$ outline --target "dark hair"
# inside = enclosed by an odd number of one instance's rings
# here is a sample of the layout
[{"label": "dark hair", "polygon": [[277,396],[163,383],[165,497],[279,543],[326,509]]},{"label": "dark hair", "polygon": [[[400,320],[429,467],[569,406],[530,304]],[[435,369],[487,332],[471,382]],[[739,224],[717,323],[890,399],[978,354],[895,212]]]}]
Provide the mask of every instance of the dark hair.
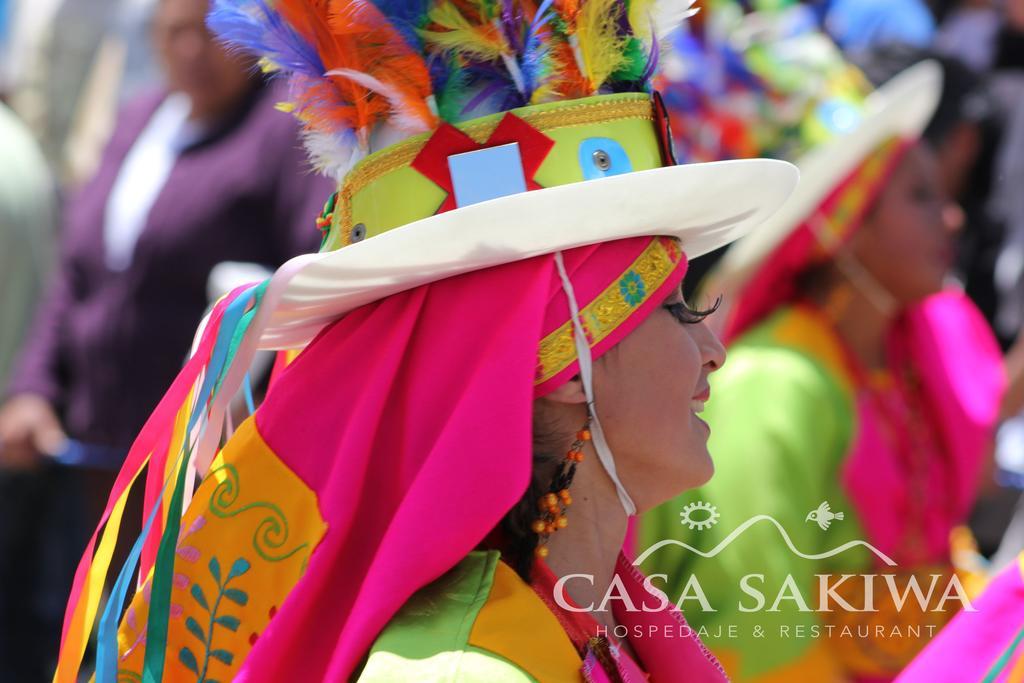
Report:
[{"label": "dark hair", "polygon": [[794,279],[795,292],[799,295],[807,296],[825,291],[829,287],[833,270],[833,265],[832,261],[826,261],[821,263],[817,263],[806,267],[797,274]]},{"label": "dark hair", "polygon": [[535,553],[539,540],[538,536],[530,527],[539,516],[538,501],[550,488],[551,483],[566,447],[572,440],[572,432],[565,430],[544,414],[543,410],[536,401],[533,407],[533,447],[532,470],[530,482],[523,496],[501,521],[499,527],[502,538],[502,553],[504,558],[526,583],[530,582]]},{"label": "dark hair", "polygon": [[934,147],[940,147],[949,134],[961,123],[983,124],[992,116],[993,104],[984,78],[957,58],[939,54],[933,50],[898,44],[882,44],[857,57],[858,65],[877,88],[899,73],[923,60],[932,60],[938,63],[943,73],[943,83],[939,101],[935,112],[922,136]]}]

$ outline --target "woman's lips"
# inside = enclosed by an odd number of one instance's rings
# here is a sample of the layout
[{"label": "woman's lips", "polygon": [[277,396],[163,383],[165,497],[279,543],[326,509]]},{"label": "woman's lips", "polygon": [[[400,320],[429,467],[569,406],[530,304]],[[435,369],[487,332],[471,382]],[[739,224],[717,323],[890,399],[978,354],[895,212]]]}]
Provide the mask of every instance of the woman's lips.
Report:
[{"label": "woman's lips", "polygon": [[704,411],[706,403],[710,396],[710,387],[705,384],[701,391],[692,397],[690,403],[691,410],[695,415]]}]

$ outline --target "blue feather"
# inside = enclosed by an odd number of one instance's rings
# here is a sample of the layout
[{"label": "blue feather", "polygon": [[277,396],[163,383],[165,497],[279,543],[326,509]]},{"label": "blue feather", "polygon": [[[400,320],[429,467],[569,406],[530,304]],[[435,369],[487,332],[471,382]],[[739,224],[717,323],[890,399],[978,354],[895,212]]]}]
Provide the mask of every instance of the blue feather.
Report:
[{"label": "blue feather", "polygon": [[234,47],[265,58],[281,71],[302,74],[321,79],[325,69],[315,47],[306,41],[273,9],[263,0],[215,0],[207,18],[207,26],[223,41],[229,43]]},{"label": "blue feather", "polygon": [[428,9],[430,5],[430,0],[371,0],[373,5],[387,18],[392,25],[403,37],[411,49],[417,52],[422,51],[423,41],[418,32],[425,24]]},{"label": "blue feather", "polygon": [[538,8],[533,21],[529,27],[526,42],[522,52],[521,69],[526,87],[526,96],[528,100],[532,97],[533,92],[539,87],[545,71],[547,54],[550,49],[550,41],[543,40],[540,32],[553,15],[551,8],[554,0],[544,0]]}]

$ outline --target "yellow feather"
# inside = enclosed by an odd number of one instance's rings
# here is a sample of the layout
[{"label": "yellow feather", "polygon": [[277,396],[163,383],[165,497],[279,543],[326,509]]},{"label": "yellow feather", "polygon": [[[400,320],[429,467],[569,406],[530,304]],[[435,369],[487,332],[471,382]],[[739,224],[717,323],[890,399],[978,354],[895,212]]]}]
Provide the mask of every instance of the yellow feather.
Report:
[{"label": "yellow feather", "polygon": [[530,99],[530,104],[539,104],[558,100],[560,98],[556,88],[552,81],[548,81],[535,88]]},{"label": "yellow feather", "polygon": [[625,60],[624,54],[627,40],[617,34],[617,23],[621,9],[618,0],[585,0],[582,4],[578,15],[575,38],[578,42],[579,52],[582,59],[581,70],[590,82],[592,91],[596,92],[612,74],[624,64]]},{"label": "yellow feather", "polygon": [[646,41],[650,40],[652,33],[652,14],[657,0],[631,0],[628,12],[628,21],[635,36],[640,39]]},{"label": "yellow feather", "polygon": [[500,59],[508,50],[500,33],[489,26],[483,27],[471,24],[455,5],[448,3],[442,3],[429,10],[428,17],[431,22],[446,30],[442,31],[424,30],[420,32],[426,42],[445,50],[468,57],[486,61]]}]

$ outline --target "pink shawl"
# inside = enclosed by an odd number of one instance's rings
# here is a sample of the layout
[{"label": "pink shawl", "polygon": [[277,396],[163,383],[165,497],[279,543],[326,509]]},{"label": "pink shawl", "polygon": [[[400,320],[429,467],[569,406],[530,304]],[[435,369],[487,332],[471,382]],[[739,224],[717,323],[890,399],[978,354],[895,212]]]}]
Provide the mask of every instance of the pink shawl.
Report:
[{"label": "pink shawl", "polygon": [[[381,630],[414,592],[443,574],[477,546],[524,493],[531,473],[531,416],[539,340],[569,319],[549,314],[552,306],[564,306],[564,296],[551,254],[432,283],[362,307],[325,330],[282,374],[256,415],[256,425],[267,444],[317,494],[328,529],[307,570],[253,648],[238,676],[242,681],[347,680]],[[618,281],[652,238],[635,238],[571,250],[563,254],[581,307]],[[668,277],[615,329],[615,340],[628,333],[677,286],[686,270],[684,256]],[[612,341],[595,348],[595,356],[611,346]],[[559,373],[563,382],[577,371]]]}]

